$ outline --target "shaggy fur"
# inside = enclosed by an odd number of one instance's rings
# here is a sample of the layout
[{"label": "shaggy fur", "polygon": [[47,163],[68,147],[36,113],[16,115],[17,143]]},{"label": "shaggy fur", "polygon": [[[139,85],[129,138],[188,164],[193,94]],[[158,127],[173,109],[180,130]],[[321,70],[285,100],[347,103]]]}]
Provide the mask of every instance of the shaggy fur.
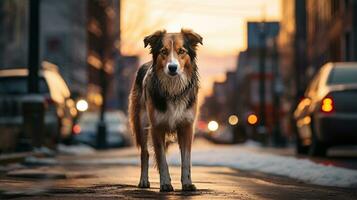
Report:
[{"label": "shaggy fur", "polygon": [[173,191],[165,155],[165,139],[167,134],[172,133],[177,134],[178,142],[180,147],[182,163],[181,174],[182,190],[194,190],[197,188],[192,184],[191,177],[191,147],[193,136],[194,124],[197,114],[197,95],[199,86],[198,73],[196,62],[196,50],[198,43],[202,44],[202,37],[196,33],[190,30],[182,29],[180,33],[166,33],[166,30],[158,31],[144,38],[144,47],[151,46],[152,61],[141,66],[137,72],[135,82],[132,87],[129,99],[129,117],[131,129],[135,137],[137,146],[141,149],[141,174],[139,187],[146,188],[150,187],[148,176],[148,164],[149,156],[147,144],[148,137],[151,136],[152,141],[154,148],[156,161],[160,175],[160,191]]}]

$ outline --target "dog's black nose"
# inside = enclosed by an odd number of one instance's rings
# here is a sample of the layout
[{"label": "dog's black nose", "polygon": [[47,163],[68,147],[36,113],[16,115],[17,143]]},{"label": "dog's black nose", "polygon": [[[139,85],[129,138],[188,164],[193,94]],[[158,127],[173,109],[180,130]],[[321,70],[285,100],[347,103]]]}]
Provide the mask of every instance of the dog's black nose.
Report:
[{"label": "dog's black nose", "polygon": [[169,64],[168,67],[170,73],[176,73],[178,66],[177,64]]}]

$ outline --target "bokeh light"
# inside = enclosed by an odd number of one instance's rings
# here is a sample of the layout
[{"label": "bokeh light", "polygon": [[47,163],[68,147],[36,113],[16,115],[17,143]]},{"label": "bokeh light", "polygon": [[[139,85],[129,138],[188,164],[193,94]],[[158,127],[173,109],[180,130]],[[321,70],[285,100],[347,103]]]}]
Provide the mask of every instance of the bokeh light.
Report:
[{"label": "bokeh light", "polygon": [[218,122],[217,122],[213,120],[208,123],[208,127],[209,131],[216,131],[219,127],[219,126]]},{"label": "bokeh light", "polygon": [[238,117],[235,115],[230,115],[228,119],[229,124],[232,125],[237,125],[239,121]]},{"label": "bokeh light", "polygon": [[258,117],[254,114],[250,114],[247,119],[249,124],[251,125],[255,125],[258,121]]},{"label": "bokeh light", "polygon": [[77,110],[81,111],[82,112],[86,111],[88,108],[88,104],[86,100],[82,99],[78,101],[76,105]]}]

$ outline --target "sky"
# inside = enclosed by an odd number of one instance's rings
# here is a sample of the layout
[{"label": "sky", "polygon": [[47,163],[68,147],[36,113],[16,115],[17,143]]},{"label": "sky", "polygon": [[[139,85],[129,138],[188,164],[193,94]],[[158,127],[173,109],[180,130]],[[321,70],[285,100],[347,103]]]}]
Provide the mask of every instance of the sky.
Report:
[{"label": "sky", "polygon": [[143,38],[157,30],[161,29],[165,29],[169,32],[179,32],[182,27],[191,29],[200,34],[203,38],[203,46],[199,47],[198,52],[198,65],[201,78],[201,96],[209,95],[212,91],[212,85],[214,81],[225,81],[225,72],[235,69],[239,52],[246,49],[246,21],[252,21],[271,20],[280,21],[281,13],[281,0],[179,0],[122,0],[122,7],[123,12],[121,22],[122,25],[121,32],[122,41],[120,45],[123,55],[139,55],[141,64],[150,60],[149,49],[144,49]]}]

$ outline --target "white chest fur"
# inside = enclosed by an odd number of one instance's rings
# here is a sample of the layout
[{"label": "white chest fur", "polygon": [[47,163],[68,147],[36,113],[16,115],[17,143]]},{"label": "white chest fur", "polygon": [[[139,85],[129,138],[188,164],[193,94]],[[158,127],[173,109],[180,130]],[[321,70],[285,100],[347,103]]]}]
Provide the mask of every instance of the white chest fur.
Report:
[{"label": "white chest fur", "polygon": [[155,111],[155,120],[156,124],[166,124],[168,125],[170,129],[175,129],[176,125],[181,122],[193,122],[195,117],[195,115],[193,109],[186,109],[186,104],[183,102],[179,102],[177,103],[169,103],[167,104],[167,108],[165,112],[160,112],[156,110]]}]

